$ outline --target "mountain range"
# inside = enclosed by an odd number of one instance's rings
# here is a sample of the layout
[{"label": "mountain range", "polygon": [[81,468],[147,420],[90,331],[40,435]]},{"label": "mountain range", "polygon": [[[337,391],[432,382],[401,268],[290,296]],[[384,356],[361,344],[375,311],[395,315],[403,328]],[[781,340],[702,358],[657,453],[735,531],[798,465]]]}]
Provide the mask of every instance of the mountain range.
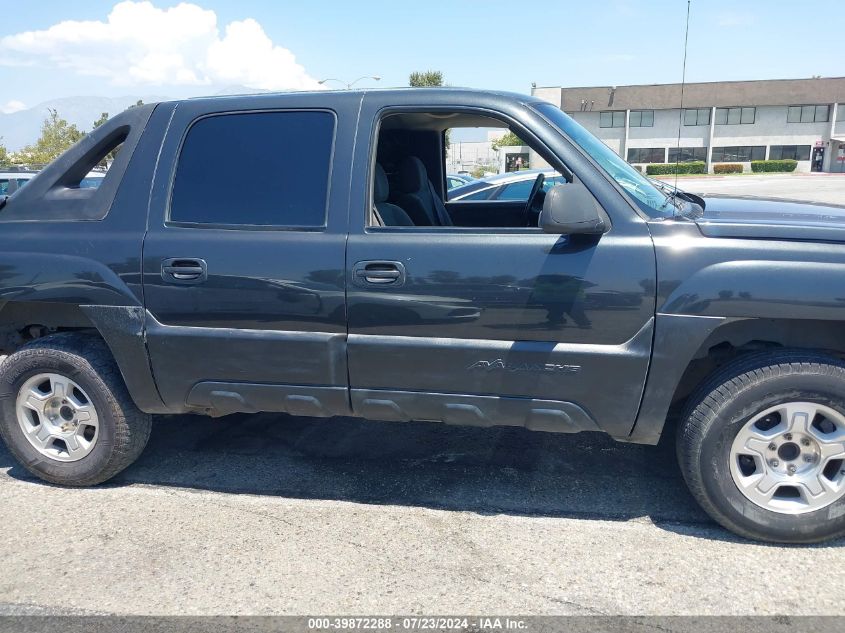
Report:
[{"label": "mountain range", "polygon": [[[127,95],[118,97],[78,96],[53,99],[29,108],[11,113],[0,113],[0,143],[12,152],[20,150],[24,146],[35,142],[40,134],[42,124],[50,109],[55,109],[61,117],[76,125],[80,130],[87,132],[91,130],[94,122],[105,112],[112,116],[135,104],[139,99],[146,103],[165,101],[173,98],[159,95]],[[229,95],[268,92],[260,89],[253,89],[243,86],[228,86],[214,93],[216,95]]]}]

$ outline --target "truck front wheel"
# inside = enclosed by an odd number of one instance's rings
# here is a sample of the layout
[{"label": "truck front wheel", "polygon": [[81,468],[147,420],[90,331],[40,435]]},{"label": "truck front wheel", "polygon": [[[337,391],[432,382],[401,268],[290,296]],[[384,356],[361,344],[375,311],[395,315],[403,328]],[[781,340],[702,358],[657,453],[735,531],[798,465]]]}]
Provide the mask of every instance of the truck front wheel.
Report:
[{"label": "truck front wheel", "polygon": [[810,352],[782,351],[749,356],[725,368],[704,384],[690,400],[678,436],[677,452],[681,470],[692,494],[709,515],[725,527],[745,537],[774,542],[813,543],[845,534],[845,364],[835,358]]},{"label": "truck front wheel", "polygon": [[73,486],[93,485],[107,480],[128,466],[139,456],[149,438],[151,417],[137,409],[131,399],[109,350],[98,337],[83,334],[63,333],[41,338],[9,356],[0,366],[0,435],[17,460],[31,473],[48,482]]}]

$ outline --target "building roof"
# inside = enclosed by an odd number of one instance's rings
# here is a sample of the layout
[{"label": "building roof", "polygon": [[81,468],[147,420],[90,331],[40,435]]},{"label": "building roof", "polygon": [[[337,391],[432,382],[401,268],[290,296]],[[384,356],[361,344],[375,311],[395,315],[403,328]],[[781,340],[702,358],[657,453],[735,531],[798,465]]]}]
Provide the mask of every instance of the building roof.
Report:
[{"label": "building roof", "polygon": [[[684,107],[788,105],[801,104],[821,104],[845,101],[845,77],[825,78],[710,82],[686,83],[684,90]],[[586,101],[586,110],[665,109],[679,108],[681,93],[681,84],[668,84],[586,87],[560,87],[560,107],[567,112],[576,112],[582,109],[582,100]],[[549,88],[542,88],[535,91],[548,94]]]}]

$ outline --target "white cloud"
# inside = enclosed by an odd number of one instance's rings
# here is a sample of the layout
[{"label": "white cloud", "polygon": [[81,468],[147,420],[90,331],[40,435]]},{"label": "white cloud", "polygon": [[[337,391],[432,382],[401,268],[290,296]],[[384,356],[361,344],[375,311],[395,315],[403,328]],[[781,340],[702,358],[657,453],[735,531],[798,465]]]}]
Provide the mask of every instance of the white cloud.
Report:
[{"label": "white cloud", "polygon": [[5,105],[0,105],[0,113],[6,114],[10,114],[16,112],[24,110],[27,108],[26,104],[20,101],[16,100],[11,100],[4,104]]},{"label": "white cloud", "polygon": [[63,21],[44,30],[23,32],[0,38],[0,65],[21,66],[39,65],[64,69],[83,75],[102,77],[113,84],[122,86],[215,85],[235,83],[263,89],[315,89],[321,87],[296,61],[292,52],[273,43],[258,22],[250,18],[229,23],[221,37],[216,12],[186,2],[168,9],[159,9],[150,2],[127,0],[115,5],[105,21]]}]

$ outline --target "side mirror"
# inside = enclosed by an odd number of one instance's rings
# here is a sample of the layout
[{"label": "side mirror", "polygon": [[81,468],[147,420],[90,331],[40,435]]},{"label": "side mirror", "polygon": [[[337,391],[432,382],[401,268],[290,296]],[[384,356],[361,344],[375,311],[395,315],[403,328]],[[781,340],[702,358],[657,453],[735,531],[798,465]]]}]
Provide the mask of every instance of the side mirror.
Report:
[{"label": "side mirror", "polygon": [[573,182],[554,186],[546,194],[539,222],[540,227],[547,233],[572,235],[577,234],[604,234],[609,228],[609,221],[605,212],[583,183],[575,179]]}]

